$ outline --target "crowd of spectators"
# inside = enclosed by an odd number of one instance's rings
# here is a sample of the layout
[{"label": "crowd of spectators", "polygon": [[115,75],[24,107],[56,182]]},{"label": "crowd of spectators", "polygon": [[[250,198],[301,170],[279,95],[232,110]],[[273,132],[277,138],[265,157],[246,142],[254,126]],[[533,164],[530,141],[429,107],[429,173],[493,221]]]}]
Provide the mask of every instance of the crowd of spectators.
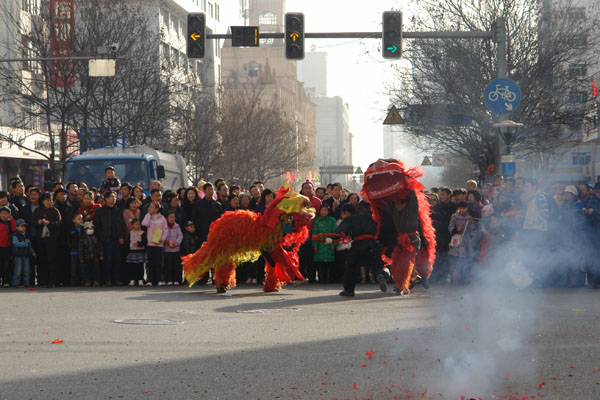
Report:
[{"label": "crowd of spectators", "polygon": [[437,258],[432,276],[433,283],[460,285],[477,282],[483,271],[501,271],[519,286],[519,281],[542,287],[600,287],[597,247],[593,244],[600,228],[600,182],[593,186],[586,183],[567,185],[557,184],[544,189],[536,179],[518,177],[505,180],[500,176],[496,176],[493,182],[479,187],[476,181],[467,181],[465,188],[451,189],[447,187],[432,188],[428,193],[433,212],[432,217],[436,231]]},{"label": "crowd of spectators", "polygon": [[[151,181],[148,197],[141,187],[120,181],[109,166],[101,188],[89,188],[85,182],[54,183],[51,191],[24,184],[18,176],[9,180],[10,193],[0,190],[0,281],[2,287],[111,286],[176,286],[184,283],[180,258],[196,251],[207,238],[210,224],[227,211],[246,210],[263,213],[277,194],[258,180],[246,189],[219,179],[212,183],[201,181],[197,186],[163,191],[160,181]],[[493,182],[480,187],[476,181],[468,181],[464,188],[451,189],[447,187],[432,188],[426,192],[432,207],[432,217],[436,234],[437,257],[431,280],[433,284],[463,285],[476,282],[481,271],[497,269],[512,270],[520,277],[527,275],[535,285],[557,287],[600,287],[597,247],[593,243],[600,227],[600,184],[555,185],[544,191],[536,179],[520,178],[503,180],[499,175]],[[333,233],[344,217],[351,214],[361,199],[359,194],[349,192],[338,183],[319,188],[306,180],[299,189],[310,201],[317,214],[309,227],[312,236]],[[301,271],[310,283],[340,283],[351,244],[346,242],[329,243],[309,238],[299,249]],[[264,261],[261,257],[257,262],[241,264],[237,269],[238,283],[261,284],[264,278]],[[360,271],[360,282],[365,283],[374,281],[365,265]],[[211,283],[209,273],[199,283]]]},{"label": "crowd of spectators", "polygon": [[[213,183],[200,181],[198,186],[163,191],[160,181],[151,181],[147,197],[142,187],[119,181],[111,167],[107,167],[105,180],[100,188],[91,188],[84,182],[53,183],[52,189],[47,191],[31,185],[26,186],[19,177],[11,178],[9,183],[10,193],[0,190],[0,287],[114,286],[176,286],[184,283],[180,258],[196,251],[207,238],[210,224],[227,211],[248,210],[263,213],[276,196],[274,189],[265,188],[263,182],[257,181],[244,191],[238,184],[229,186],[225,180],[219,179]],[[302,185],[302,193],[308,196],[321,216],[314,221],[317,232],[333,232],[341,214],[341,206],[347,202],[358,203],[358,196],[347,192],[338,184],[315,189],[311,182]],[[343,248],[336,249],[308,240],[302,256],[303,270],[312,282],[337,282],[341,280],[341,269],[336,256]],[[238,282],[250,284],[261,284],[264,277],[264,259],[244,264],[238,268]],[[210,273],[200,283],[211,283]]]}]

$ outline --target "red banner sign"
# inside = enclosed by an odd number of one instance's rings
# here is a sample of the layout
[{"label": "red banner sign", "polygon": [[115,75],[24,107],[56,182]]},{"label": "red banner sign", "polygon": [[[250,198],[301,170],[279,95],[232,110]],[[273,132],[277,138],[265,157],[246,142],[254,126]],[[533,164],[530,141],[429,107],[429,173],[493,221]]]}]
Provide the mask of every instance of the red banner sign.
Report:
[{"label": "red banner sign", "polygon": [[[50,24],[51,28],[50,35],[50,57],[69,57],[74,56],[75,22],[75,0],[50,0]],[[50,83],[52,87],[63,87],[67,86],[72,87],[75,85],[75,63],[71,60],[50,61]]]}]

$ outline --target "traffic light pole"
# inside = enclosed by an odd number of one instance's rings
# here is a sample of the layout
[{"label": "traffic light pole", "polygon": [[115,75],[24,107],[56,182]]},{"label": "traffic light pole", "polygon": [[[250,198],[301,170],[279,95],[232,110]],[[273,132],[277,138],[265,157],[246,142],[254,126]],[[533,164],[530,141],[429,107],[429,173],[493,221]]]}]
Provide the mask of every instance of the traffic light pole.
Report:
[{"label": "traffic light pole", "polygon": [[[408,39],[492,39],[492,32],[484,31],[438,31],[436,32],[403,32],[402,37]],[[332,32],[310,33],[306,32],[304,38],[319,39],[340,39],[367,38],[382,39],[382,32]],[[259,39],[285,39],[285,33],[259,33]],[[205,39],[232,39],[232,34],[207,34]],[[505,48],[505,60],[506,58],[506,46]]]}]

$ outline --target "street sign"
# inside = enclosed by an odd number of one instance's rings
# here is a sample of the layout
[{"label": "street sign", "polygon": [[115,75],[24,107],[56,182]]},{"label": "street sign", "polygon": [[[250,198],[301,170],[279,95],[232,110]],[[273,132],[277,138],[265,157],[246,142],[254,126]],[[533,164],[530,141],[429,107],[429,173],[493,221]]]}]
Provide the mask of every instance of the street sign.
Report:
[{"label": "street sign", "polygon": [[432,166],[432,163],[429,157],[427,156],[426,155],[421,164],[421,166]]},{"label": "street sign", "polygon": [[433,157],[433,166],[438,167],[444,167],[446,163],[446,158],[445,154],[435,154]]},{"label": "street sign", "polygon": [[231,26],[232,42],[232,47],[259,47],[259,26]]},{"label": "street sign", "polygon": [[521,94],[518,85],[513,81],[507,78],[499,78],[490,82],[484,90],[484,103],[489,110],[499,115],[510,114],[518,107],[521,99]]},{"label": "street sign", "polygon": [[501,158],[501,165],[502,175],[507,176],[512,176],[516,175],[516,167],[515,156],[513,155],[502,155]]},{"label": "street sign", "polygon": [[338,174],[342,175],[343,174],[353,174],[354,172],[354,167],[351,165],[331,165],[329,166],[323,166],[319,168],[321,174],[331,174],[333,175]]},{"label": "street sign", "polygon": [[392,107],[388,113],[383,123],[384,125],[388,125],[405,124],[405,120],[401,117],[396,107],[392,105]]}]

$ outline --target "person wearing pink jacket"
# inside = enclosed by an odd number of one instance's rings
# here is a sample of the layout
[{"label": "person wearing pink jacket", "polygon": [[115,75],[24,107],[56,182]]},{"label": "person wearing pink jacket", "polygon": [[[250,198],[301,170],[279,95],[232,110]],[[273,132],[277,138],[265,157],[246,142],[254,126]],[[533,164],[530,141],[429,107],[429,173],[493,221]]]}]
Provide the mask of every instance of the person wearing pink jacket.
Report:
[{"label": "person wearing pink jacket", "polygon": [[161,287],[165,285],[163,274],[163,259],[164,243],[168,233],[168,228],[167,221],[164,216],[160,213],[162,207],[159,203],[153,202],[149,205],[148,212],[143,219],[142,223],[147,229],[148,277],[148,281],[147,286],[157,285]]},{"label": "person wearing pink jacket", "polygon": [[168,211],[167,216],[167,236],[165,240],[164,255],[164,275],[167,286],[178,285],[182,282],[182,275],[180,251],[180,247],[183,237],[181,229],[176,222],[176,215],[175,211]]}]

